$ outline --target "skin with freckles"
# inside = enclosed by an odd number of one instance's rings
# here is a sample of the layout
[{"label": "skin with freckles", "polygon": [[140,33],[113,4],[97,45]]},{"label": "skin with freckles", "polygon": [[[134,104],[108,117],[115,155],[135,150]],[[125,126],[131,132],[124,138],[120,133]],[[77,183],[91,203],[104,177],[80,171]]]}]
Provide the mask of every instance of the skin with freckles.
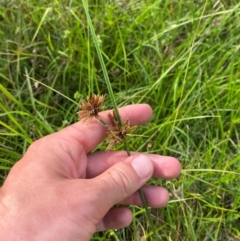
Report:
[{"label": "skin with freckles", "polygon": [[[143,185],[152,177],[167,179],[175,178],[180,174],[181,168],[180,163],[175,158],[157,155],[133,152],[129,158],[124,151],[97,152],[89,154],[106,136],[106,128],[95,119],[87,125],[80,121],[60,131],[37,140],[29,147],[25,155],[14,165],[0,191],[0,235],[2,241],[21,240],[29,240],[33,241],[44,240],[72,241],[77,240],[88,241],[96,231],[121,228],[130,224],[132,220],[132,212],[126,207],[112,207],[116,204],[133,204],[141,206],[141,200],[137,191],[142,185],[149,207],[161,207],[167,204],[169,196],[167,190],[163,188]],[[122,120],[129,118],[131,125],[138,125],[143,124],[151,118],[152,113],[151,106],[144,104],[126,106],[119,109]],[[102,119],[107,120],[108,110],[100,113]]]}]

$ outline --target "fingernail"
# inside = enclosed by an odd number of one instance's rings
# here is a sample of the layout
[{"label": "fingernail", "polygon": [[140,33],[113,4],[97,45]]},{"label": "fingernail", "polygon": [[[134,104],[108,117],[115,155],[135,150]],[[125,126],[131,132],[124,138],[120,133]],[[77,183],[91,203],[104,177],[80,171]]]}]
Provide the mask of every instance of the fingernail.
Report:
[{"label": "fingernail", "polygon": [[146,156],[144,155],[140,155],[138,156],[132,160],[131,164],[133,168],[136,172],[137,174],[141,179],[144,178],[148,177],[151,173],[153,168],[151,160]]}]

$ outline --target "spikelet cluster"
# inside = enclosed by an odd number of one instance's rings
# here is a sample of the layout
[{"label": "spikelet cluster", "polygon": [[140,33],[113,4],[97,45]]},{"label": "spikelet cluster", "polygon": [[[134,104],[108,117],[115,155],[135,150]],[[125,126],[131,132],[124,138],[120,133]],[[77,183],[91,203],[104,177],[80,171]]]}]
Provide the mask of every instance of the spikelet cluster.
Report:
[{"label": "spikelet cluster", "polygon": [[[108,145],[107,150],[111,150],[113,146],[118,145],[123,142],[126,142],[126,138],[127,134],[131,132],[133,128],[133,127],[130,126],[130,120],[128,119],[122,124],[119,123],[116,116],[116,114],[113,110],[113,112],[108,114],[108,118],[109,118],[111,124],[107,126],[107,132],[108,136],[107,139]],[[97,118],[99,120],[103,123],[104,122],[101,118],[99,114],[103,109],[102,104],[104,100],[104,96],[102,95],[96,95],[94,94],[91,98],[87,96],[87,100],[83,100],[80,106],[79,105],[80,111],[78,112],[79,118],[80,120],[85,122],[88,124],[93,118]]]}]

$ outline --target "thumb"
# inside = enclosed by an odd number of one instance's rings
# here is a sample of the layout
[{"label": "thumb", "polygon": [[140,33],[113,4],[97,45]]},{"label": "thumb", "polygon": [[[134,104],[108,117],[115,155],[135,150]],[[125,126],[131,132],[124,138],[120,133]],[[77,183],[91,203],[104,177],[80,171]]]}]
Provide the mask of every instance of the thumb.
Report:
[{"label": "thumb", "polygon": [[152,161],[148,157],[144,155],[140,155],[136,156],[131,156],[127,158],[122,162],[116,164],[100,175],[94,179],[97,181],[98,191],[100,191],[99,195],[98,202],[104,205],[103,209],[108,209],[119,202],[133,194],[135,192],[150,179],[153,173],[154,169]]}]

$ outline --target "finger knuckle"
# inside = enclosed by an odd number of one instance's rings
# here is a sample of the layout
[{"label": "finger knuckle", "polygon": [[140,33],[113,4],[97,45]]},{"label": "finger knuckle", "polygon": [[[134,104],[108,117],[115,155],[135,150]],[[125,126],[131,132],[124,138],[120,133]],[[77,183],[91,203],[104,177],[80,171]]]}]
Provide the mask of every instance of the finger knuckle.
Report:
[{"label": "finger knuckle", "polygon": [[112,172],[111,173],[112,179],[114,182],[114,186],[117,186],[119,189],[119,193],[120,191],[122,195],[130,194],[129,193],[131,190],[131,179],[123,169],[117,168]]}]

